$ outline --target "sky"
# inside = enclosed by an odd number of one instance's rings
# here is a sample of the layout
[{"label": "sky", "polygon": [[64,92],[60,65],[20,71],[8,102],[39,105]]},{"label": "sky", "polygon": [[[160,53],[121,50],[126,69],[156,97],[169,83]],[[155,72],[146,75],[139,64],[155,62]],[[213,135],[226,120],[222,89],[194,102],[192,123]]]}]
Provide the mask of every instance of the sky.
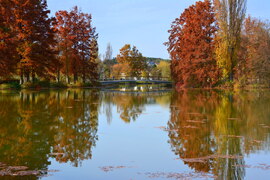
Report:
[{"label": "sky", "polygon": [[[51,15],[54,15],[57,10],[70,10],[73,6],[77,5],[83,12],[92,14],[93,20],[93,26],[95,26],[99,35],[99,53],[104,55],[108,43],[112,44],[113,52],[113,56],[115,56],[119,53],[119,49],[126,44],[135,45],[142,54],[147,57],[152,57],[168,59],[169,55],[166,48],[167,47],[162,44],[167,41],[169,36],[168,31],[173,20],[181,15],[182,12],[197,0],[47,0],[48,7],[51,11]],[[269,6],[270,8],[270,0],[248,0],[247,14],[262,19],[270,19]]]}]

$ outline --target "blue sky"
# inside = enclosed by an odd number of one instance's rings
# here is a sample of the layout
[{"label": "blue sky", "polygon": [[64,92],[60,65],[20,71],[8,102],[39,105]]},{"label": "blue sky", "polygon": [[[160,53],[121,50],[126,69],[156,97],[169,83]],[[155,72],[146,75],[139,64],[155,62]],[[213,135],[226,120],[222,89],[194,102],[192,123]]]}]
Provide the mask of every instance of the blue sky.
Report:
[{"label": "blue sky", "polygon": [[[91,13],[93,17],[93,25],[96,26],[99,37],[99,42],[100,54],[104,54],[108,42],[110,42],[113,48],[113,56],[116,56],[120,48],[126,44],[130,44],[135,45],[144,56],[151,57],[169,58],[166,48],[163,43],[167,41],[168,35],[167,31],[170,27],[171,22],[183,12],[183,10],[195,2],[195,0],[47,0],[49,9],[51,10],[52,14],[59,10],[68,10],[76,5],[81,8],[83,12]],[[254,17],[258,17],[264,19],[270,19],[269,9],[270,5],[270,0],[248,0],[248,11],[247,13]]]}]

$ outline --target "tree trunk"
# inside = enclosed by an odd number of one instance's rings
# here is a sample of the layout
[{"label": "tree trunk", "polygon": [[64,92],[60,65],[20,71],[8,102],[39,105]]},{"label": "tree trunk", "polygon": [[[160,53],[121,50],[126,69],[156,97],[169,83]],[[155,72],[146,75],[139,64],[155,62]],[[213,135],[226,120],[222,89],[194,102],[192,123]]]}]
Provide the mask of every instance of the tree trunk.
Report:
[{"label": "tree trunk", "polygon": [[77,73],[74,73],[74,82],[75,84],[78,80],[78,78]]},{"label": "tree trunk", "polygon": [[60,83],[60,71],[58,69],[57,74],[57,83]]},{"label": "tree trunk", "polygon": [[86,77],[84,72],[83,75],[83,83],[86,83]]},{"label": "tree trunk", "polygon": [[70,83],[70,79],[68,75],[66,75],[66,83],[69,84]]},{"label": "tree trunk", "polygon": [[22,85],[24,83],[23,70],[21,70],[20,75],[20,84]]},{"label": "tree trunk", "polygon": [[33,71],[31,74],[31,80],[33,84],[35,80],[35,73]]}]

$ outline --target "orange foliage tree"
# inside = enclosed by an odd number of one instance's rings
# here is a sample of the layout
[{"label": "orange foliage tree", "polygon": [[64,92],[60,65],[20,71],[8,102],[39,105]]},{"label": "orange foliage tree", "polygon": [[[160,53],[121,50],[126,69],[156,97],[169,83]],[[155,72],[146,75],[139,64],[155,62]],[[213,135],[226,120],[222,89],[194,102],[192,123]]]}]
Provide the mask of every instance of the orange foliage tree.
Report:
[{"label": "orange foliage tree", "polygon": [[12,13],[11,6],[12,8],[12,1],[6,0],[0,0],[0,40],[1,38],[0,45],[0,77],[6,77],[10,75],[12,73],[14,73],[17,62],[15,57],[14,55],[15,47],[14,36],[14,32],[10,26],[10,22],[11,24],[13,22]]},{"label": "orange foliage tree", "polygon": [[[130,44],[125,44],[120,50],[120,54],[117,55],[117,59],[118,63],[123,64],[127,64],[129,68],[128,67],[129,71],[125,71],[126,75],[137,77],[141,75],[141,72],[145,70],[147,66],[146,64],[146,60],[134,45],[132,48]],[[126,69],[125,67],[124,69]]]},{"label": "orange foliage tree", "polygon": [[1,74],[4,73],[16,72],[16,68],[20,70],[21,82],[28,81],[30,80],[30,75],[34,80],[35,75],[48,78],[50,74],[54,72],[55,63],[58,63],[55,59],[55,53],[52,48],[54,45],[54,34],[51,28],[52,18],[47,17],[50,11],[47,8],[47,2],[44,0],[8,0],[10,1],[1,0],[0,25],[0,37],[4,39],[1,43],[0,47],[1,49],[0,58]]},{"label": "orange foliage tree", "polygon": [[91,79],[97,79],[97,65],[96,60],[98,57],[98,45],[97,41],[98,35],[96,32],[96,28],[92,27],[92,16],[89,14],[82,13],[76,5],[70,12],[66,11],[58,11],[56,14],[56,22],[54,27],[57,33],[58,47],[59,52],[60,50],[60,56],[59,58],[63,65],[62,72],[66,77],[67,84],[70,82],[70,75],[73,75],[74,82],[77,82],[79,75],[85,83],[86,78]]},{"label": "orange foliage tree", "polygon": [[213,39],[217,28],[215,24],[215,17],[213,8],[210,0],[206,0],[202,2],[200,1],[186,9],[181,15],[180,18],[175,19],[175,20],[172,24],[171,28],[168,32],[170,32],[169,41],[164,44],[168,46],[168,51],[172,59],[172,63],[171,68],[173,78],[179,87],[210,87],[217,83],[218,77],[218,70],[215,59],[213,57],[214,46]]},{"label": "orange foliage tree", "polygon": [[252,17],[249,17],[245,20],[243,29],[242,36],[241,48],[238,56],[239,62],[235,69],[238,81],[239,81],[240,85],[244,85],[252,83],[259,84],[269,85],[270,75],[269,69],[270,67],[270,32],[269,23]]},{"label": "orange foliage tree", "polygon": [[13,16],[15,17],[15,21],[13,25],[12,25],[16,33],[17,43],[18,43],[16,49],[19,56],[19,61],[20,61],[18,66],[20,70],[21,79],[23,82],[23,77],[27,78],[24,81],[29,81],[30,75],[34,81],[35,74],[36,76],[50,78],[50,73],[54,73],[54,69],[56,61],[55,57],[56,53],[52,48],[55,44],[54,37],[54,33],[51,27],[53,19],[48,17],[48,15],[50,12],[47,8],[47,4],[46,0],[13,0]]}]

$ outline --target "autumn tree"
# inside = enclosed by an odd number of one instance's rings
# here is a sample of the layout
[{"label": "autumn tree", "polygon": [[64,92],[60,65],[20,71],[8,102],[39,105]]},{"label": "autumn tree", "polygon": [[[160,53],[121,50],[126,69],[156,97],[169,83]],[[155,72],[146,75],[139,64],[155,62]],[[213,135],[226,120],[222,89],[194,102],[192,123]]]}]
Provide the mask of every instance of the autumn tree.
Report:
[{"label": "autumn tree", "polygon": [[121,77],[123,76],[121,75],[128,76],[131,71],[131,70],[128,64],[126,63],[119,63],[121,64],[116,64],[112,66],[112,70],[111,74],[113,78],[116,77],[120,77],[124,78],[125,77]]},{"label": "autumn tree", "polygon": [[50,12],[47,8],[47,2],[44,0],[11,0],[9,1],[1,0],[1,25],[0,36],[4,39],[1,43],[1,49],[3,50],[0,54],[1,67],[3,67],[3,73],[6,71],[11,72],[15,72],[18,67],[21,78],[21,82],[29,81],[31,76],[34,81],[35,76],[50,78],[54,72],[54,68],[57,63],[55,59],[55,53],[52,47],[54,46],[54,34],[51,28],[53,18],[47,17]]},{"label": "autumn tree", "polygon": [[165,43],[168,47],[168,51],[171,57],[172,61],[171,69],[173,78],[178,86],[185,87],[209,87],[214,85],[217,81],[218,71],[215,60],[213,57],[214,45],[213,41],[216,30],[214,11],[210,0],[206,0],[202,2],[200,1],[186,9],[181,15],[180,18],[175,19],[169,31],[170,35],[169,38],[169,42]]},{"label": "autumn tree", "polygon": [[243,22],[245,18],[247,0],[214,0],[216,12],[217,23],[219,28],[216,38],[216,57],[218,64],[222,69],[224,78],[229,78],[230,81],[233,81],[234,77],[234,70],[237,65],[238,61],[237,55],[239,51],[241,40],[241,34]]},{"label": "autumn tree", "polygon": [[10,25],[14,20],[14,18],[12,18],[12,9],[13,3],[12,1],[4,0],[0,0],[0,51],[0,69],[1,69],[0,73],[0,77],[6,77],[11,75],[11,73],[15,73],[15,70],[17,62],[15,55],[16,54],[15,47],[15,34]]},{"label": "autumn tree", "polygon": [[243,83],[243,85],[253,83],[269,85],[270,75],[269,69],[270,67],[270,28],[269,23],[249,16],[244,23],[244,28],[242,32],[242,36],[241,47],[239,55],[239,62],[236,71],[237,77],[239,81]]},{"label": "autumn tree", "polygon": [[129,72],[123,72],[133,77],[138,77],[140,76],[142,71],[146,69],[147,65],[146,64],[146,60],[135,46],[131,47],[131,45],[130,44],[126,44],[120,49],[120,53],[117,56],[117,62],[121,64],[127,64],[130,70]]},{"label": "autumn tree", "polygon": [[169,61],[162,61],[157,65],[156,70],[157,68],[158,72],[160,72],[162,78],[170,79],[171,75],[171,68],[170,70],[171,62]]},{"label": "autumn tree", "polygon": [[88,78],[88,80],[97,79],[97,65],[96,60],[98,57],[98,42],[97,44],[98,35],[96,32],[96,28],[92,26],[92,15],[81,12],[76,5],[70,12],[66,11],[58,11],[56,14],[56,23],[54,27],[57,33],[58,47],[60,54],[60,60],[63,64],[62,72],[66,77],[67,84],[70,83],[70,75],[73,75],[74,82],[76,82],[80,76],[84,83]]},{"label": "autumn tree", "polygon": [[15,17],[15,21],[13,27],[16,33],[17,41],[18,44],[16,48],[20,61],[18,66],[20,70],[21,79],[23,82],[23,77],[25,77],[25,81],[29,81],[30,75],[34,81],[35,75],[42,77],[49,78],[51,74],[49,73],[54,73],[54,68],[57,63],[55,58],[55,53],[52,49],[55,43],[54,38],[54,33],[51,27],[53,19],[48,17],[48,15],[50,12],[47,8],[47,0],[25,0],[21,1],[17,0],[13,0],[13,16]]}]

